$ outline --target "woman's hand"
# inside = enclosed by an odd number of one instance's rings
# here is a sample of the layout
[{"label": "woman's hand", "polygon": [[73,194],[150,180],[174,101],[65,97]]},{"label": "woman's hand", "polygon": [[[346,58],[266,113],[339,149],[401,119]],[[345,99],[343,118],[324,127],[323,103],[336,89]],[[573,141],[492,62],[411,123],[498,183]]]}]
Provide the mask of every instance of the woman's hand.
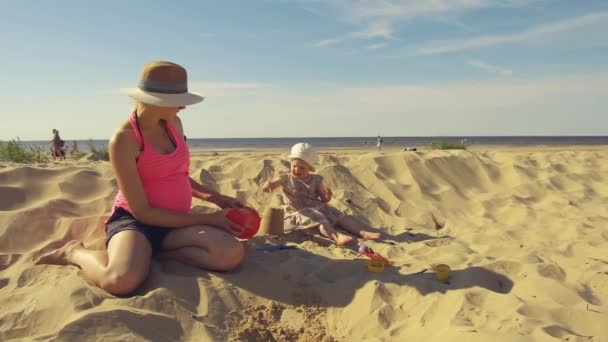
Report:
[{"label": "woman's hand", "polygon": [[204,214],[206,220],[205,224],[211,225],[222,229],[237,237],[241,235],[245,230],[245,228],[238,224],[234,222],[229,220],[226,216],[226,210],[221,210],[208,214]]},{"label": "woman's hand", "polygon": [[241,208],[245,207],[245,205],[235,198],[228,196],[218,194],[217,198],[215,198],[213,202],[221,208],[223,209],[232,208]]},{"label": "woman's hand", "polygon": [[323,202],[328,203],[332,198],[333,195],[332,190],[326,187],[321,187],[320,190],[320,197]]}]

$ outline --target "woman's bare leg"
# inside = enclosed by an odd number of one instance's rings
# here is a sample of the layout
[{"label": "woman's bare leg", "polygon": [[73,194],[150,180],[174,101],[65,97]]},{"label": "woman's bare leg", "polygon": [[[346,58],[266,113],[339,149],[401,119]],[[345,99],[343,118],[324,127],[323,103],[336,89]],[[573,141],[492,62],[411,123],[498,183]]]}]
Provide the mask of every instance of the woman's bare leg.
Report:
[{"label": "woman's bare leg", "polygon": [[151,247],[146,237],[137,231],[125,230],[114,235],[110,241],[107,251],[91,250],[84,248],[82,242],[74,240],[69,242],[65,245],[40,257],[34,264],[74,265],[81,268],[86,277],[106,291],[113,294],[120,295],[128,294],[137,288],[145,279],[148,273],[151,256]]},{"label": "woman's bare leg", "polygon": [[329,238],[335,241],[336,245],[341,246],[346,244],[352,241],[353,237],[349,236],[337,231],[329,224],[320,224],[319,227],[319,231],[322,236]]},{"label": "woman's bare leg", "polygon": [[380,233],[368,231],[364,229],[364,225],[360,222],[352,217],[348,216],[344,216],[339,220],[337,221],[336,225],[341,228],[353,234],[357,235],[361,237],[365,240],[376,240],[380,238]]},{"label": "woman's bare leg", "polygon": [[244,249],[243,244],[230,234],[218,228],[206,226],[191,226],[191,227],[176,229],[171,231],[163,241],[163,252],[158,256],[163,259],[174,259],[192,266],[215,271],[229,271],[237,267],[241,262],[244,256]]}]

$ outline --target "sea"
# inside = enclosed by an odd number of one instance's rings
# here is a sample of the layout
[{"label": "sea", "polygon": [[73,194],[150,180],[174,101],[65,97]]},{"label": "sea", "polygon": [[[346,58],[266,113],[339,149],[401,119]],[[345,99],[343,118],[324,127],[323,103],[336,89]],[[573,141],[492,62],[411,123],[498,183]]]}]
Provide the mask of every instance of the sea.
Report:
[{"label": "sea", "polygon": [[[307,142],[319,149],[355,149],[376,148],[377,137],[286,137],[284,138],[187,138],[187,143],[192,151],[226,151],[259,150],[288,150],[293,145],[300,142]],[[405,148],[409,147],[426,148],[430,146],[433,141],[444,139],[454,143],[464,143],[468,146],[475,147],[510,146],[553,146],[588,145],[593,146],[608,145],[608,136],[446,136],[428,136],[412,137],[396,136],[394,137],[382,137],[384,147],[391,148]],[[98,149],[107,148],[108,140],[76,140],[80,152],[90,151],[91,147]],[[21,141],[25,146],[37,146],[45,149],[49,148],[48,141]],[[66,140],[67,147],[71,148],[73,140]]]}]

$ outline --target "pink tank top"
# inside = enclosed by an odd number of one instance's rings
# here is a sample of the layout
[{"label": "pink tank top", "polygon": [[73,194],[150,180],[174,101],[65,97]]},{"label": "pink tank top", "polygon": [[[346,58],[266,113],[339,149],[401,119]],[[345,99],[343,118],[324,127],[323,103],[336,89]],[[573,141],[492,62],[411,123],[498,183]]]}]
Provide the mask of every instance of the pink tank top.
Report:
[{"label": "pink tank top", "polygon": [[[158,152],[150,145],[145,142],[137,124],[135,116],[133,114],[129,119],[141,149],[137,163],[137,168],[149,205],[153,207],[183,213],[189,212],[192,202],[192,189],[189,177],[190,156],[188,146],[176,131],[171,123],[167,120],[167,127],[176,145],[175,151],[167,154],[162,154]],[[121,207],[132,213],[123,194],[120,190],[115,199],[112,212]]]}]

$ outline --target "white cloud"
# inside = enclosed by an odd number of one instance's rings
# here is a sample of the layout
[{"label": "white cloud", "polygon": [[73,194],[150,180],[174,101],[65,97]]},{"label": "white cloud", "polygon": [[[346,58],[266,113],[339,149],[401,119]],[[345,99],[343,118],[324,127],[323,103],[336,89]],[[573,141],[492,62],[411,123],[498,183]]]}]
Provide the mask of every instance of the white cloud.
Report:
[{"label": "white cloud", "polygon": [[236,82],[190,82],[189,89],[194,92],[202,94],[203,96],[212,97],[239,96],[247,96],[258,95],[263,91],[269,89],[271,86],[267,84],[258,83]]},{"label": "white cloud", "polygon": [[509,76],[513,74],[512,70],[489,64],[479,60],[469,60],[465,62],[466,64],[480,69],[490,73],[506,76]]},{"label": "white cloud", "polygon": [[344,37],[326,39],[314,45],[318,47],[332,45],[349,38],[366,39],[377,38],[394,39],[394,25],[400,22],[421,17],[429,19],[436,19],[440,21],[445,21],[444,15],[457,14],[464,11],[483,8],[524,6],[528,0],[406,0],[328,0],[326,1],[315,1],[311,3],[323,4],[334,10],[341,19],[361,28]]},{"label": "white cloud", "polygon": [[324,47],[334,45],[339,43],[347,39],[351,38],[366,39],[381,38],[395,40],[391,26],[388,22],[377,22],[373,24],[368,26],[362,30],[353,32],[345,36],[340,36],[327,39],[318,42],[313,45],[316,47]]},{"label": "white cloud", "polygon": [[[523,79],[511,77],[493,81],[425,84],[374,84],[356,87],[346,84],[307,83],[272,85],[257,96],[238,101],[232,98],[209,101],[204,110],[218,115],[202,117],[200,127],[223,127],[227,114],[247,121],[243,124],[223,131],[193,132],[192,136],[363,136],[379,130],[386,135],[432,135],[439,134],[462,135],[545,134],[606,134],[607,121],[604,110],[608,105],[608,74],[581,75]],[[202,124],[208,120],[216,120],[206,125]]]},{"label": "white cloud", "polygon": [[373,44],[366,47],[369,49],[374,50],[383,48],[387,46],[387,43],[376,43],[378,44]]},{"label": "white cloud", "polygon": [[358,38],[375,38],[396,39],[393,36],[393,31],[389,22],[377,22],[367,26],[364,30],[360,31],[353,32],[351,35]]},{"label": "white cloud", "polygon": [[572,30],[586,26],[599,23],[605,24],[608,19],[608,11],[578,16],[555,22],[538,26],[521,32],[498,35],[488,35],[459,40],[455,40],[431,43],[425,46],[418,48],[415,52],[416,55],[427,55],[448,53],[484,47],[514,43],[528,40],[551,34]]},{"label": "white cloud", "polygon": [[334,38],[326,39],[318,42],[313,45],[317,47],[322,47],[334,45],[344,40],[344,38],[336,37]]},{"label": "white cloud", "polygon": [[474,9],[500,7],[513,7],[526,5],[529,1],[514,0],[516,1],[476,0],[407,0],[395,1],[383,0],[351,1],[347,0],[345,1],[329,1],[336,4],[346,11],[352,19],[386,18],[402,19],[441,14],[440,15]]},{"label": "white cloud", "polygon": [[[210,90],[202,93],[208,98],[200,105],[189,107],[182,116],[189,137],[221,138],[226,137],[367,136],[381,132],[386,136],[457,135],[560,134],[579,135],[591,134],[608,135],[608,72],[579,75],[521,79],[514,76],[485,82],[371,84],[355,87],[350,83],[297,82],[280,84],[244,82],[191,83],[193,91]],[[53,125],[52,119],[64,123],[59,129],[66,134],[78,138],[107,138],[118,123],[123,121],[131,104],[130,99],[114,90],[108,93],[83,92],[67,103],[59,93],[67,92],[59,88],[54,92],[41,92],[40,101],[33,101],[26,95],[16,93],[3,103],[5,112],[21,113],[12,120],[6,120],[3,132],[13,132],[25,139],[44,139],[48,133],[46,127]],[[85,118],[77,113],[88,103],[98,103]],[[55,116],[45,115],[50,105],[54,110]],[[29,126],[25,120],[33,120],[39,124]],[[1,139],[11,139],[15,136],[5,134]],[[227,92],[230,97],[223,97],[221,91]],[[104,120],[91,120],[96,117]]]},{"label": "white cloud", "polygon": [[354,87],[346,84],[318,84],[302,86],[307,89],[298,91],[292,86],[273,86],[272,95],[287,89],[294,90],[280,96],[286,100],[285,104],[289,106],[293,105],[290,101],[302,100],[311,104],[313,108],[300,105],[293,106],[306,111],[313,109],[323,111],[322,106],[338,108],[343,106],[345,112],[353,113],[362,112],[371,114],[377,112],[433,112],[440,113],[445,110],[456,112],[477,108],[489,109],[506,105],[554,103],[573,100],[585,93],[592,97],[604,97],[608,95],[608,74],[582,75],[527,79],[508,79],[493,81],[426,84],[384,84]]},{"label": "white cloud", "polygon": [[387,23],[376,23],[367,27],[361,31],[356,31],[351,33],[346,36],[340,36],[323,40],[318,42],[313,45],[316,47],[324,47],[334,45],[340,43],[349,38],[370,39],[377,38],[381,38],[395,40],[397,39],[392,35],[392,30]]}]

